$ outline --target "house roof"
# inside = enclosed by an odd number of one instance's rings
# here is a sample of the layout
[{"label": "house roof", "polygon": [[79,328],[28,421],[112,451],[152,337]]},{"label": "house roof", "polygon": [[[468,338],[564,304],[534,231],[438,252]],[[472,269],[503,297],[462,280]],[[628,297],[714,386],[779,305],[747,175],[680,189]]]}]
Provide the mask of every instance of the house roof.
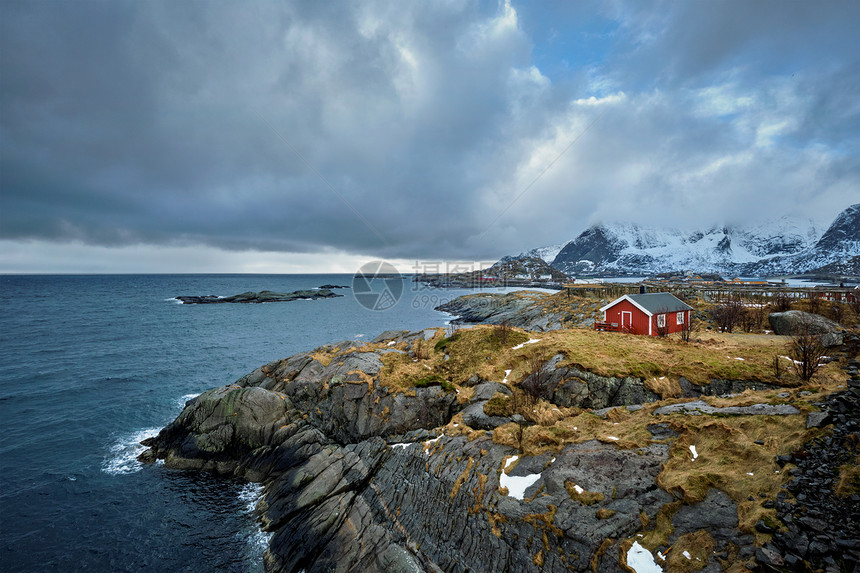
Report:
[{"label": "house roof", "polygon": [[667,312],[674,312],[693,309],[688,305],[670,293],[648,293],[643,294],[625,295],[605,306],[600,309],[601,312],[605,311],[623,300],[627,300],[644,312],[650,316]]}]

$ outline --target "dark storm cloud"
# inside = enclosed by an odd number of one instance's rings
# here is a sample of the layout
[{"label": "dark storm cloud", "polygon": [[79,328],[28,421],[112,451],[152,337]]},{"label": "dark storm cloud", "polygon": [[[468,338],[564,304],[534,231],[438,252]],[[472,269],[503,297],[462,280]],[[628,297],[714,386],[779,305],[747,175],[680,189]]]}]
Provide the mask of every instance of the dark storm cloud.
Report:
[{"label": "dark storm cloud", "polygon": [[[589,222],[614,215],[647,221],[663,202],[715,224],[782,201],[781,215],[815,198],[823,218],[854,201],[845,194],[858,184],[858,46],[850,25],[857,21],[855,3],[619,3],[560,13],[558,21],[522,24],[516,3],[309,3],[5,2],[0,25],[0,176],[2,180],[0,239],[78,241],[100,245],[207,245],[222,248],[314,253],[325,248],[403,258],[487,258],[574,237]],[[566,24],[581,26],[584,12],[600,14],[598,29],[576,32],[600,39],[602,54],[553,53],[555,44],[539,30],[564,34]],[[572,63],[544,73],[534,64],[535,54]],[[524,7],[521,14],[550,19],[554,11]],[[532,182],[554,160],[553,168]]]}]

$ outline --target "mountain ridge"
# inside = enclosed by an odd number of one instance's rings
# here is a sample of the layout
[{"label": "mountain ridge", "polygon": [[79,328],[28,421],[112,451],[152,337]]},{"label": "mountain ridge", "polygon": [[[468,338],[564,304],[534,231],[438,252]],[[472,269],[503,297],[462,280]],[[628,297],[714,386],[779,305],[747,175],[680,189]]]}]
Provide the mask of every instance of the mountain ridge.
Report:
[{"label": "mountain ridge", "polygon": [[[523,256],[539,257],[549,261],[551,266],[569,275],[633,275],[688,271],[696,273],[712,273],[747,276],[768,276],[806,273],[860,255],[860,203],[850,206],[841,212],[823,233],[812,220],[785,216],[755,225],[737,226],[728,225],[699,229],[657,228],[628,223],[604,223],[593,225],[559,248],[555,245],[533,249],[516,256],[503,257],[500,262],[510,261]],[[552,260],[547,259],[558,249]]]}]

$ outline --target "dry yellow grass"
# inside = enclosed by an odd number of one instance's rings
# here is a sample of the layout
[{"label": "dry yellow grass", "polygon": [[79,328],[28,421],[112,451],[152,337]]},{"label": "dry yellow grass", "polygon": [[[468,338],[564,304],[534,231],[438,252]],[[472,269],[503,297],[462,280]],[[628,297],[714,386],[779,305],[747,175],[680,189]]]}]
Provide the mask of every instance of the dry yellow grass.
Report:
[{"label": "dry yellow grass", "polygon": [[854,494],[860,494],[860,455],[855,459],[853,464],[846,464],[840,467],[839,479],[835,487],[835,492],[838,497],[847,497]]}]

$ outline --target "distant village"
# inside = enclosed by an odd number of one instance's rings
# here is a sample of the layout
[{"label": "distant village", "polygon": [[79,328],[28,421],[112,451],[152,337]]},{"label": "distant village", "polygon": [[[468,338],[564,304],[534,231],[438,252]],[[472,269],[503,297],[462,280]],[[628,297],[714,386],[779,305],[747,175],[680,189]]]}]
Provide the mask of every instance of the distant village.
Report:
[{"label": "distant village", "polygon": [[736,277],[726,278],[714,273],[668,272],[644,278],[630,278],[629,284],[621,277],[601,278],[595,277],[581,278],[569,276],[537,258],[526,258],[500,262],[486,269],[457,273],[419,274],[412,280],[439,288],[491,288],[526,287],[558,290],[569,289],[599,290],[611,287],[614,291],[626,284],[631,293],[638,292],[640,285],[652,292],[674,292],[688,290],[698,291],[715,299],[724,298],[732,294],[757,295],[765,296],[776,291],[792,298],[806,298],[813,296],[835,302],[854,302],[860,294],[860,285],[836,281],[832,284],[801,286],[790,284],[785,278],[765,280]]}]

